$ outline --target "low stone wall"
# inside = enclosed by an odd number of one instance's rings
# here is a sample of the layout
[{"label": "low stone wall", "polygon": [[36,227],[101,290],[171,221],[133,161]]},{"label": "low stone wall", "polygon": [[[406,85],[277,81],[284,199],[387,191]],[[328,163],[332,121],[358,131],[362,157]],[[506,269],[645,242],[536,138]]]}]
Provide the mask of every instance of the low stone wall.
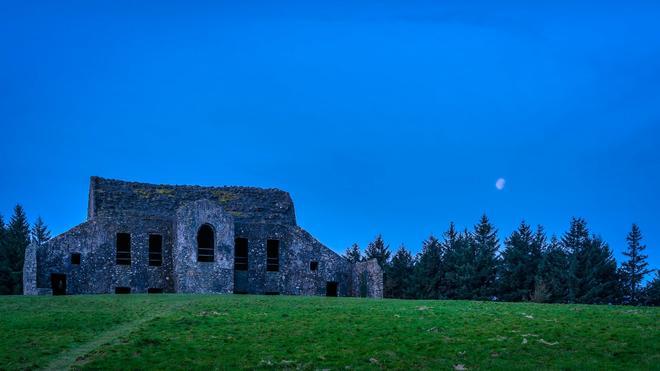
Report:
[{"label": "low stone wall", "polygon": [[352,289],[351,296],[362,297],[383,298],[383,271],[375,258],[367,261],[358,262],[353,265],[352,276]]}]

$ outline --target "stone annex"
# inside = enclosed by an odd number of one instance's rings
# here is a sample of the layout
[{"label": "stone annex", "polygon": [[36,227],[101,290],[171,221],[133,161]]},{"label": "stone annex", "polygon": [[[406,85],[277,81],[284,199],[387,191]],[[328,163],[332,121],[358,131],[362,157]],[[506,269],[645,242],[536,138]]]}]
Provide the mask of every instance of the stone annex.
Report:
[{"label": "stone annex", "polygon": [[213,187],[156,185],[91,177],[89,191],[87,221],[52,239],[41,246],[31,245],[26,249],[24,269],[24,294],[29,295],[49,295],[111,293],[229,293],[383,297],[383,273],[375,260],[353,264],[318,241],[296,223],[294,206],[289,193],[280,190],[245,187]]}]

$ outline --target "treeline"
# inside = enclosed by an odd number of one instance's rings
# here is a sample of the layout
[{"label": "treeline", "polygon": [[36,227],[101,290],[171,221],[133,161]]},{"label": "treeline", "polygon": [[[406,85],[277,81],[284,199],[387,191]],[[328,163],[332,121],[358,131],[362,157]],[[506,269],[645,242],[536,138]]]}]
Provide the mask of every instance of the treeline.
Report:
[{"label": "treeline", "polygon": [[50,239],[50,230],[39,216],[31,228],[24,210],[20,205],[16,205],[9,223],[6,225],[1,214],[0,217],[0,294],[23,294],[22,279],[22,275],[25,250],[32,240],[38,244],[42,244]]},{"label": "treeline", "polygon": [[384,295],[388,298],[423,299],[451,299],[525,301],[545,303],[623,304],[640,305],[660,305],[660,272],[656,271],[655,278],[644,286],[644,278],[653,271],[649,269],[639,226],[633,224],[627,239],[626,261],[618,267],[609,245],[597,235],[590,233],[586,221],[580,218],[573,218],[567,231],[559,238],[553,236],[548,238],[542,226],[535,228],[524,222],[500,244],[495,227],[485,215],[471,230],[458,231],[452,222],[440,239],[432,235],[423,242],[421,251],[414,256],[402,245],[393,254],[380,234],[368,245],[363,255],[357,243],[346,250],[345,257],[352,261],[375,258],[384,270]]}]

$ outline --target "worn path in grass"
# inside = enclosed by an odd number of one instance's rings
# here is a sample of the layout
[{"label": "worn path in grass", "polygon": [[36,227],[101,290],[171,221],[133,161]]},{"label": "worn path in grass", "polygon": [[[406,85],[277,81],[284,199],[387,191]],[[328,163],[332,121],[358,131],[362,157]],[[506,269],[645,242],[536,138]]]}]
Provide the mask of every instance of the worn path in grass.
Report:
[{"label": "worn path in grass", "polygon": [[85,362],[85,356],[103,345],[109,345],[114,343],[122,337],[128,336],[130,333],[140,328],[140,326],[152,320],[168,314],[181,307],[184,302],[164,307],[159,310],[153,311],[148,315],[116,327],[108,331],[102,333],[97,337],[92,340],[85,343],[81,344],[62,353],[56,358],[51,361],[44,369],[47,370],[58,370],[69,369],[75,365],[83,365]]}]

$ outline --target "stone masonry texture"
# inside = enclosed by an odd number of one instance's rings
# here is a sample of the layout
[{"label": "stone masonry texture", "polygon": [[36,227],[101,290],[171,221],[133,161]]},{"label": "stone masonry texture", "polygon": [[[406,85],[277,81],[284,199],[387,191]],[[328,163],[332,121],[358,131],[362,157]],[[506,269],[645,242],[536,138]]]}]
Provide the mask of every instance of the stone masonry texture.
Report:
[{"label": "stone masonry texture", "polygon": [[[90,177],[87,221],[55,237],[41,246],[31,245],[26,249],[24,269],[24,291],[25,295],[111,293],[128,289],[132,293],[156,292],[281,294],[286,295],[331,295],[336,291],[337,296],[362,296],[383,298],[383,273],[375,260],[353,264],[321,243],[297,224],[293,202],[289,194],[280,190],[249,187],[213,187],[158,185]],[[199,232],[204,224],[212,230],[213,261],[198,261]],[[118,234],[130,236],[130,264],[118,264]],[[247,267],[235,264],[236,238],[247,242]],[[155,235],[160,236],[160,264],[150,264],[150,239]],[[268,240],[275,247],[268,256]]]}]

